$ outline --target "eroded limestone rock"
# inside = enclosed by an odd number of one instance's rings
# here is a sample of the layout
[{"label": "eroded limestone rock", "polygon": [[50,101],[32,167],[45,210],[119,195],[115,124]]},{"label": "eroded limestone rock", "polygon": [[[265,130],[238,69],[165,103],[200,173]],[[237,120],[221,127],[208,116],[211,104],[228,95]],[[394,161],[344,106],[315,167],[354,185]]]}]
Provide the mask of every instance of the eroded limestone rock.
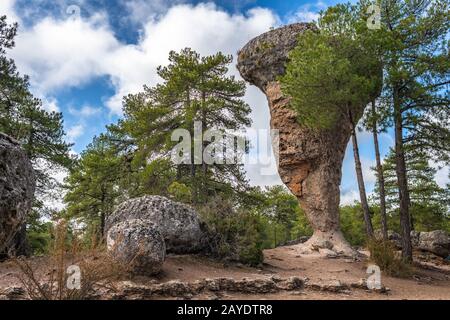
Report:
[{"label": "eroded limestone rock", "polygon": [[435,254],[444,258],[450,256],[450,235],[446,232],[442,230],[435,230],[437,231],[425,232],[420,232],[419,236],[419,240],[417,246],[418,249],[424,251],[431,252]]},{"label": "eroded limestone rock", "polygon": [[150,276],[159,273],[165,260],[166,249],[164,239],[156,226],[142,220],[135,219],[121,222],[115,225],[108,231],[107,238],[107,246],[113,257],[120,263],[129,268],[131,273],[138,275]]},{"label": "eroded limestone rock", "polygon": [[161,196],[144,196],[144,197],[132,199],[120,204],[113,214],[108,219],[106,225],[107,231],[116,224],[131,219],[140,219],[147,223],[156,225],[164,238],[168,253],[193,253],[201,249],[203,237],[203,233],[200,224],[200,219],[198,213],[190,207],[184,204],[178,203]]},{"label": "eroded limestone rock", "polygon": [[[258,87],[266,94],[269,104],[271,119],[271,128],[279,131],[279,173],[283,181],[298,199],[308,218],[315,232],[313,236],[304,244],[298,245],[300,252],[305,253],[322,248],[326,248],[345,255],[354,255],[355,252],[344,238],[340,230],[339,218],[340,186],[342,174],[342,165],[347,145],[351,136],[352,128],[347,119],[337,119],[336,124],[333,128],[323,130],[306,128],[298,124],[296,112],[289,107],[290,97],[283,95],[280,84],[276,78],[285,72],[285,66],[290,51],[295,48],[299,34],[306,30],[316,28],[310,24],[300,23],[283,27],[264,34],[252,40],[240,51],[237,66],[243,78]],[[363,115],[363,106],[359,113],[354,116],[356,121]]]},{"label": "eroded limestone rock", "polygon": [[32,165],[25,152],[17,141],[6,135],[0,133],[0,254],[16,255],[17,251],[15,238],[22,229],[27,216],[31,208],[34,196],[35,188],[35,174]]}]

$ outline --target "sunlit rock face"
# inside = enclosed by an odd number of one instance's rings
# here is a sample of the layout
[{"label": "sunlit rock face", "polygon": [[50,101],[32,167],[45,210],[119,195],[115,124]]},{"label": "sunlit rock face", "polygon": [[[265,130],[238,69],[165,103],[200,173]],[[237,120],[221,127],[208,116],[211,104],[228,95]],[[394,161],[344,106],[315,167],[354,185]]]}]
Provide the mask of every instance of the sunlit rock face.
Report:
[{"label": "sunlit rock face", "polygon": [[[300,125],[297,120],[297,113],[289,107],[290,97],[283,94],[277,78],[284,73],[290,51],[296,47],[298,36],[306,30],[316,28],[310,24],[300,23],[286,26],[266,33],[250,41],[239,53],[237,66],[243,78],[258,87],[266,94],[269,104],[271,119],[271,128],[279,131],[279,173],[283,181],[291,191],[298,199],[308,218],[315,232],[312,238],[304,244],[298,246],[299,250],[304,253],[324,248],[348,255],[353,255],[354,251],[346,241],[340,231],[339,217],[340,187],[342,175],[342,165],[347,145],[351,136],[352,128],[343,116],[337,120],[334,127],[326,129],[309,129]],[[354,115],[357,121],[362,115],[364,110],[362,106],[359,114]]]},{"label": "sunlit rock face", "polygon": [[16,239],[20,237],[20,232],[24,230],[23,226],[30,211],[32,206],[36,184],[35,179],[35,174],[32,165],[25,152],[21,147],[19,143],[9,136],[0,133],[0,255],[16,255],[18,249],[16,246]]}]

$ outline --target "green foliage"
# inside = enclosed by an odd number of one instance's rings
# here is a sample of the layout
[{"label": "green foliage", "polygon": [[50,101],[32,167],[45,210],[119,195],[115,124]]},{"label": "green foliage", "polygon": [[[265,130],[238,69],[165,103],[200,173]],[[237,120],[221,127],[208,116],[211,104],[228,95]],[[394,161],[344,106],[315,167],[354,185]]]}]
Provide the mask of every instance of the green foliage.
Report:
[{"label": "green foliage", "polygon": [[[355,126],[354,119],[357,119],[360,108],[368,103],[378,90],[381,82],[380,75],[380,63],[376,56],[362,44],[365,39],[334,20],[342,15],[331,11],[324,13],[321,19],[320,31],[307,31],[300,35],[297,46],[290,52],[285,74],[279,78],[284,93],[292,97],[290,105],[297,113],[299,123],[310,128],[328,128],[333,127],[338,119],[348,119]],[[351,11],[348,15],[355,14]]]},{"label": "green foliage", "polygon": [[[417,231],[448,230],[450,222],[450,189],[441,188],[435,181],[435,177],[437,170],[429,165],[430,155],[413,147],[407,145],[405,158],[407,167],[408,188],[410,199],[410,208],[414,229]],[[391,150],[384,163],[383,167],[385,182],[387,213],[391,217],[398,217],[398,188],[396,176],[395,153]],[[375,195],[373,200],[377,201],[378,193],[378,183],[375,189]]]},{"label": "green foliage", "polygon": [[353,205],[344,206],[340,208],[340,216],[341,228],[344,235],[351,245],[359,246],[364,245],[367,237],[365,229],[363,213],[361,205],[357,203]]},{"label": "green foliage", "polygon": [[283,186],[275,186],[266,189],[261,195],[262,200],[256,211],[260,215],[266,218],[266,221],[264,229],[267,236],[267,243],[271,243],[269,247],[276,247],[291,240],[297,239],[302,236],[308,236],[312,234],[312,230],[303,212],[300,208],[298,203],[298,199],[293,195]]},{"label": "green foliage", "polygon": [[378,266],[383,271],[388,275],[396,277],[400,277],[404,278],[412,276],[413,271],[412,266],[408,263],[405,262],[399,257],[393,244],[389,241],[376,240],[372,238],[368,240],[367,244],[370,254],[370,260]]},{"label": "green foliage", "polygon": [[[250,125],[250,108],[243,100],[245,93],[245,83],[228,75],[228,66],[232,61],[232,57],[220,53],[210,56],[203,57],[187,47],[179,53],[170,52],[168,67],[158,67],[158,74],[163,81],[154,87],[145,87],[143,92],[126,97],[124,101],[124,119],[113,129],[121,134],[123,139],[131,142],[134,148],[131,154],[133,167],[141,194],[165,193],[174,182],[187,186],[191,191],[191,199],[193,203],[204,203],[211,197],[221,194],[244,192],[248,187],[241,165],[232,164],[208,165],[201,159],[194,159],[193,153],[189,163],[176,165],[170,162],[171,151],[178,142],[171,139],[174,129],[186,129],[191,135],[193,152],[194,140],[194,122],[202,123],[202,135],[209,129],[226,130],[238,130]],[[201,146],[203,151],[210,143],[205,142]]]},{"label": "green foliage", "polygon": [[258,216],[248,211],[237,208],[230,200],[220,198],[216,198],[204,205],[200,210],[205,226],[206,230],[209,235],[208,244],[210,253],[218,258],[241,262],[252,265],[257,265],[263,261],[263,255],[262,250],[263,248],[261,224]]},{"label": "green foliage", "polygon": [[122,170],[124,166],[124,158],[117,156],[116,152],[111,146],[106,136],[102,135],[94,140],[81,155],[80,159],[71,171],[69,176],[65,182],[68,191],[64,199],[67,206],[67,218],[81,218],[83,222],[89,225],[94,224],[98,226],[98,233],[101,238],[104,234],[104,227],[106,218],[111,214],[121,194],[120,189],[120,181]]},{"label": "green foliage", "polygon": [[179,183],[175,181],[168,188],[168,193],[173,197],[175,201],[187,203],[190,203],[192,198],[191,191],[189,187],[184,184],[180,183]]},{"label": "green foliage", "polygon": [[52,230],[53,226],[51,222],[46,222],[41,220],[38,213],[34,210],[28,219],[27,240],[33,254],[34,255],[42,255],[48,253],[50,244],[52,240]]}]

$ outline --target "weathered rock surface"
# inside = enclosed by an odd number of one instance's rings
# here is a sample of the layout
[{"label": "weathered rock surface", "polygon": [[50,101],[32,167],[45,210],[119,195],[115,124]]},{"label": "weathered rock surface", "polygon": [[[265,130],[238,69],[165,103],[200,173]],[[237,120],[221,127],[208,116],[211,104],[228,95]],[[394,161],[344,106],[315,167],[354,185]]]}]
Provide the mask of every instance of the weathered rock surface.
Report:
[{"label": "weathered rock surface", "polygon": [[[179,280],[174,280],[163,283],[155,283],[143,285],[129,281],[123,282],[118,285],[118,291],[111,294],[101,294],[102,299],[125,300],[139,300],[152,299],[156,297],[173,297],[186,299],[190,299],[201,294],[207,293],[212,294],[213,299],[217,299],[225,293],[256,294],[262,295],[283,292],[289,292],[298,293],[306,290],[327,292],[339,294],[350,294],[354,289],[369,290],[365,279],[354,283],[347,283],[339,281],[335,281],[322,283],[312,283],[306,278],[294,277],[284,278],[277,276],[273,276],[268,278],[248,279],[219,278],[211,279],[205,279],[192,282],[183,282]],[[385,294],[389,292],[389,288],[383,287],[378,290],[370,290],[376,293],[381,293]]]},{"label": "weathered rock surface", "polygon": [[35,181],[35,174],[32,165],[25,152],[21,147],[19,143],[9,136],[0,133],[0,254],[16,255],[17,250],[14,239],[21,229],[31,208],[34,196],[36,182]]},{"label": "weathered rock surface", "polygon": [[206,292],[231,292],[249,294],[264,294],[275,293],[281,291],[290,291],[302,289],[304,285],[304,279],[297,277],[291,277],[283,279],[262,278],[258,279],[241,279],[225,278],[207,279],[191,282],[192,283],[175,280],[159,284],[145,285],[139,285],[132,282],[124,282],[120,287],[120,292],[115,294],[111,299],[148,299],[156,296],[169,297],[190,297]]},{"label": "weathered rock surface", "polygon": [[429,232],[420,232],[419,237],[417,248],[421,250],[433,253],[444,258],[450,256],[450,238],[449,234],[444,231],[440,230]]},{"label": "weathered rock surface", "polygon": [[[445,258],[450,255],[450,235],[446,231],[440,230],[436,230],[429,232],[423,232],[411,231],[411,239],[413,248],[419,250],[432,253],[438,256]],[[388,240],[392,242],[398,250],[402,248],[402,240],[400,235],[394,231],[388,230]],[[375,237],[378,239],[382,239],[382,234],[380,230],[375,230]]]},{"label": "weathered rock surface", "polygon": [[147,223],[152,223],[159,229],[164,238],[168,253],[193,253],[200,250],[202,245],[203,233],[201,229],[200,220],[198,213],[190,207],[184,204],[178,203],[161,196],[145,196],[143,197],[129,200],[121,204],[108,219],[106,225],[107,230],[119,222],[125,221],[131,219],[140,219]]},{"label": "weathered rock surface", "polygon": [[141,275],[150,276],[160,272],[164,263],[166,254],[166,249],[163,237],[157,227],[152,224],[142,220],[134,219],[121,222],[115,225],[108,231],[107,238],[107,245],[108,249],[116,260],[128,268],[130,268],[130,272],[136,275]]},{"label": "weathered rock surface", "polygon": [[[339,220],[340,186],[342,174],[342,164],[348,142],[350,138],[352,129],[348,121],[343,118],[337,119],[335,127],[326,130],[310,129],[301,126],[297,121],[296,112],[289,107],[290,97],[283,95],[277,77],[285,72],[285,66],[290,51],[295,48],[299,34],[308,29],[314,29],[314,25],[301,23],[287,26],[266,33],[252,40],[240,51],[237,66],[243,78],[260,88],[267,95],[271,116],[271,128],[279,131],[279,173],[283,181],[298,199],[308,218],[315,232],[313,236],[305,244],[299,245],[299,250],[304,253],[321,248],[326,248],[345,255],[354,255],[355,252],[344,238],[340,230]],[[354,114],[356,122],[363,114],[363,106],[358,114]]]}]

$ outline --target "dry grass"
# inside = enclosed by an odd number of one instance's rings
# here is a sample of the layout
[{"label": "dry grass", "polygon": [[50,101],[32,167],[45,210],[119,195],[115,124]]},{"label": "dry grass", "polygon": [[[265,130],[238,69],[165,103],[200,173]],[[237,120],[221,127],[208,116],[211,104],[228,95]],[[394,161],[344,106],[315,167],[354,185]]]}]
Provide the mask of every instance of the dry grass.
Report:
[{"label": "dry grass", "polygon": [[391,276],[403,278],[412,277],[414,270],[411,264],[409,264],[402,259],[397,252],[394,245],[389,241],[378,240],[374,239],[370,239],[367,243],[367,246],[370,253],[370,260],[378,266],[383,271],[388,275]]},{"label": "dry grass", "polygon": [[[96,294],[100,289],[111,290],[115,290],[114,283],[116,280],[128,274],[129,266],[125,266],[118,263],[113,258],[102,246],[96,244],[88,249],[83,249],[81,244],[76,237],[67,245],[67,227],[65,223],[61,223],[56,227],[55,234],[55,239],[51,249],[48,262],[45,270],[36,270],[26,259],[18,259],[14,260],[20,270],[18,277],[24,288],[29,298],[33,300],[83,300],[96,298]],[[68,266],[75,266],[79,267],[81,274],[80,288],[73,289],[73,286],[69,286],[72,274],[68,273]]]}]

